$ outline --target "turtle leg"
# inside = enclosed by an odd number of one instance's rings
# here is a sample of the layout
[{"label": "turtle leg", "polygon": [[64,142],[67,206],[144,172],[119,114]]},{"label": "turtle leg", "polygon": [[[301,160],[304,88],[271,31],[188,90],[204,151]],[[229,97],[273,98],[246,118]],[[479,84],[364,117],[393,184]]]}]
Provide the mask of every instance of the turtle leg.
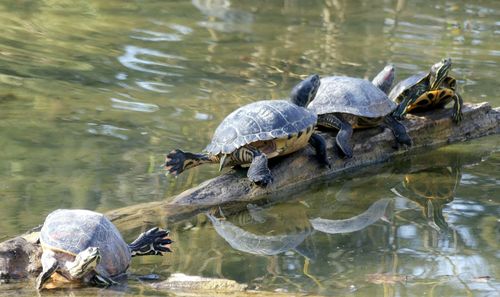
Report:
[{"label": "turtle leg", "polygon": [[107,287],[109,286],[118,284],[119,283],[110,278],[106,276],[96,273],[89,281],[90,284],[94,286],[101,287]]},{"label": "turtle leg", "polygon": [[336,137],[336,143],[343,153],[347,158],[351,158],[353,154],[352,146],[350,144],[350,140],[352,136],[353,131],[352,127],[349,123],[345,121],[341,115],[337,114],[325,114],[318,117],[318,125],[339,130]]},{"label": "turtle leg", "polygon": [[398,121],[392,116],[394,115],[387,115],[384,119],[385,124],[387,125],[394,135],[396,139],[399,144],[403,144],[408,146],[412,146],[412,141],[406,130],[405,126]]},{"label": "turtle leg", "polygon": [[56,271],[58,268],[58,264],[53,252],[49,251],[44,251],[41,258],[42,266],[43,266],[43,270],[38,276],[36,280],[36,287],[38,291],[42,290],[42,289],[44,285],[51,277]]},{"label": "turtle leg", "polygon": [[323,137],[318,134],[314,133],[313,133],[309,139],[309,143],[314,147],[316,151],[316,155],[320,163],[325,166],[330,167],[330,165],[327,154],[326,149],[326,143]]},{"label": "turtle leg", "polygon": [[[259,185],[264,186],[273,182],[273,178],[270,170],[268,167],[268,160],[267,156],[263,153],[256,149],[250,149],[252,156],[252,161],[249,168],[247,173],[247,177],[253,182]],[[245,148],[247,147],[242,147],[241,149]]]},{"label": "turtle leg", "polygon": [[161,255],[165,252],[171,252],[170,247],[172,240],[168,237],[169,231],[155,227],[145,232],[140,234],[133,242],[129,244],[129,248],[131,252],[132,257],[136,256],[151,255]]},{"label": "turtle leg", "polygon": [[197,154],[186,152],[177,149],[170,152],[166,157],[164,167],[168,172],[176,176],[181,173],[185,170],[198,166],[205,163],[218,163],[219,161],[216,156],[212,156],[205,154]]},{"label": "turtle leg", "polygon": [[396,120],[402,120],[404,119],[404,115],[407,113],[408,109],[408,107],[412,102],[411,98],[408,96],[404,96],[403,98],[395,110],[392,114]]},{"label": "turtle leg", "polygon": [[452,118],[453,118],[454,122],[458,124],[462,120],[463,114],[462,115],[463,100],[460,94],[456,92],[453,98],[454,102]]}]

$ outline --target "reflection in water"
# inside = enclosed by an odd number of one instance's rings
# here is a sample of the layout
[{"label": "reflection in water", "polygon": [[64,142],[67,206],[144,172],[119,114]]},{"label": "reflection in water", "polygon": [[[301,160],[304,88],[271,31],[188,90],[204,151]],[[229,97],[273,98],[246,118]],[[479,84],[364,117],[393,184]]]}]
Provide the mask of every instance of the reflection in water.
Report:
[{"label": "reflection in water", "polygon": [[347,219],[340,220],[336,220],[317,218],[310,220],[311,224],[315,230],[330,234],[343,233],[348,233],[352,232],[359,231],[374,223],[380,219],[384,217],[387,207],[391,200],[389,199],[380,199],[371,205],[366,211],[361,214],[352,217]]},{"label": "reflection in water", "polygon": [[[230,218],[218,218],[209,213],[206,214],[212,223],[217,233],[224,239],[235,249],[245,252],[258,255],[276,255],[290,250],[295,248],[299,245],[309,236],[312,231],[311,225],[308,222],[303,204],[298,203],[293,204],[288,204],[284,207],[279,205],[268,209],[262,209],[252,206],[250,211],[242,212],[237,215]],[[232,223],[232,220],[236,220],[239,224]],[[280,211],[286,209],[286,214]]]},{"label": "reflection in water", "polygon": [[[463,249],[470,250],[485,244],[492,247],[499,247],[494,238],[494,207],[489,207],[481,203],[463,200],[463,196],[469,196],[459,184],[465,166],[470,173],[470,164],[478,164],[490,153],[471,146],[471,155],[444,150],[403,159],[391,167],[375,168],[347,179],[329,183],[300,202],[263,206],[250,205],[246,211],[220,219],[209,215],[214,230],[236,250],[246,252],[237,256],[227,253],[219,266],[228,269],[231,262],[246,263],[251,271],[246,281],[258,286],[274,289],[288,287],[288,282],[293,280],[299,290],[323,292],[335,292],[342,295],[354,290],[367,297],[375,285],[385,285],[390,290],[414,287],[426,283],[445,288],[448,295],[459,296],[465,291],[494,292],[499,281],[484,277],[494,275],[494,269],[487,259],[494,257],[494,249],[481,255],[464,253]],[[254,267],[249,263],[256,261],[253,255],[268,256],[266,269]],[[482,222],[481,232],[475,232],[471,222],[482,216],[492,219]],[[422,224],[422,210],[413,208],[414,201],[425,210],[427,224]],[[443,216],[442,211],[446,204],[448,216]],[[445,217],[454,227],[448,229]],[[302,194],[297,194],[296,199],[304,199]],[[276,274],[280,275],[281,280],[276,280]],[[357,281],[361,277],[366,283]]]},{"label": "reflection in water", "polygon": [[[232,110],[257,98],[283,98],[295,82],[304,73],[369,77],[389,61],[395,64],[399,79],[427,69],[428,65],[444,56],[451,56],[456,64],[454,70],[465,101],[471,102],[490,101],[493,106],[499,106],[498,45],[498,0],[468,1],[224,1],[218,0],[162,1],[32,1],[0,0],[2,31],[0,42],[0,190],[0,236],[4,239],[40,224],[47,213],[56,208],[86,208],[103,211],[153,200],[162,200],[218,174],[216,168],[201,168],[177,179],[165,179],[158,169],[166,152],[175,147],[194,149],[207,143],[219,122]],[[431,165],[454,168],[452,163],[439,163],[439,158],[447,159],[448,150],[437,151],[435,159],[420,155],[421,163],[414,160],[392,168],[382,167],[371,171],[321,183],[296,195],[303,205],[304,217],[343,221],[361,214],[381,199],[395,199],[395,210],[386,210],[392,224],[379,221],[361,230],[346,234],[312,232],[296,249],[271,256],[244,253],[231,248],[209,224],[207,217],[177,230],[176,251],[167,261],[154,258],[133,266],[136,272],[168,274],[177,271],[200,275],[236,278],[264,289],[332,295],[384,296],[397,295],[420,296],[424,294],[438,296],[495,295],[498,282],[499,237],[498,233],[499,143],[497,136],[459,145],[461,180],[453,192],[454,200],[445,205],[443,216],[452,229],[442,233],[429,226],[420,207],[406,198],[398,197],[389,189],[395,188],[410,199],[411,183],[404,184],[404,176],[424,171]],[[364,275],[383,273],[415,276],[404,284],[381,286],[366,283]],[[251,224],[243,225],[229,216],[227,221],[257,236],[268,235],[264,225],[272,219],[256,211]],[[318,282],[304,274],[303,257],[296,254],[297,249],[313,255],[308,270]],[[19,295],[17,289],[2,288],[0,295]],[[146,295],[141,284],[126,295]],[[282,229],[269,235],[297,234],[301,232]],[[283,206],[283,222],[294,219]],[[492,276],[488,282],[474,282],[482,276]],[[163,219],[144,215],[144,221]],[[268,282],[269,270],[275,282]]]},{"label": "reflection in water", "polygon": [[[223,32],[251,32],[251,25],[253,22],[253,14],[244,11],[231,8],[231,2],[228,0],[192,0],[192,5],[201,11],[205,15],[208,17],[207,21],[198,22],[199,25],[208,29],[211,29]],[[216,19],[222,20],[218,22]]]},{"label": "reflection in water", "polygon": [[453,201],[456,189],[460,181],[461,175],[460,167],[454,164],[453,166],[433,166],[429,168],[406,174],[402,183],[393,189],[399,195],[415,202],[423,208],[423,214],[426,218],[429,225],[438,231],[444,231],[448,229],[448,225],[443,215],[443,208],[447,204]]}]

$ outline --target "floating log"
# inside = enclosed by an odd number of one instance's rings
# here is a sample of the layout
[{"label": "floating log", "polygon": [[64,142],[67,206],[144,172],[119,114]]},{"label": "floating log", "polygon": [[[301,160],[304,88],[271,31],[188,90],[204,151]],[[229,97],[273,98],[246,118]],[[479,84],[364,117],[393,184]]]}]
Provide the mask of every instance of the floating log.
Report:
[{"label": "floating log", "polygon": [[142,223],[145,217],[150,218],[166,218],[170,221],[177,221],[214,206],[221,206],[230,204],[238,209],[249,202],[255,202],[271,195],[278,195],[283,196],[311,184],[313,181],[333,177],[342,173],[373,164],[386,161],[396,156],[417,152],[423,149],[433,148],[448,144],[469,140],[500,132],[500,108],[492,108],[487,102],[475,104],[465,104],[463,108],[463,120],[458,126],[451,121],[451,109],[436,110],[416,115],[407,114],[407,119],[403,122],[413,141],[413,145],[408,148],[395,149],[396,142],[392,133],[388,128],[375,128],[355,131],[352,139],[354,154],[352,159],[340,159],[335,152],[335,134],[328,131],[321,132],[327,143],[328,156],[331,163],[331,168],[325,168],[320,166],[316,159],[314,151],[311,146],[285,157],[270,159],[269,165],[275,181],[266,187],[260,187],[251,183],[246,177],[246,169],[239,168],[230,170],[195,187],[185,191],[165,202],[154,202],[122,208],[108,213],[111,219],[118,225],[128,229],[137,223]]},{"label": "floating log", "polygon": [[[420,150],[473,139],[500,132],[500,108],[492,108],[488,103],[465,104],[463,108],[463,120],[458,126],[451,121],[451,109],[437,110],[417,115],[408,115],[407,120],[403,122],[413,140],[413,145],[408,148],[395,149],[396,142],[390,130],[382,127],[357,131],[353,134],[354,157],[350,159],[338,159],[335,149],[335,132],[321,132],[327,142],[327,147],[331,168],[321,167],[317,161],[313,149],[309,147],[286,157],[271,159],[269,165],[275,181],[267,187],[260,187],[253,184],[247,179],[245,169],[232,169],[193,188],[183,192],[167,201],[154,202],[135,205],[108,212],[107,216],[115,223],[122,232],[137,232],[137,229],[143,230],[147,225],[165,225],[165,221],[175,222],[216,206],[222,206],[226,214],[243,210],[247,203],[258,201],[270,196],[286,197],[287,193],[306,187],[315,181],[331,178],[339,174],[377,163],[386,161],[396,156],[416,153]],[[0,243],[0,250],[10,251],[17,247],[11,242]],[[0,260],[0,270],[4,275],[10,274],[9,268],[1,265],[9,262]],[[31,242],[37,236],[32,232],[21,236]],[[7,258],[10,253],[3,253]],[[30,266],[30,271],[37,271]]]}]

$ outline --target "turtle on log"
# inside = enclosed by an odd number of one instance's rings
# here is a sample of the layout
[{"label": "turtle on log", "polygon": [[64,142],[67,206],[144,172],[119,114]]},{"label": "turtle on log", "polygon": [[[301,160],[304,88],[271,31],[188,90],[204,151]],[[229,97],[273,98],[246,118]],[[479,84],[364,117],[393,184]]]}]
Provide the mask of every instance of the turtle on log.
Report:
[{"label": "turtle on log", "polygon": [[320,79],[318,75],[311,75],[294,87],[291,93],[290,100],[266,100],[250,103],[235,110],[222,121],[214,133],[211,143],[205,148],[206,154],[195,154],[175,149],[166,156],[165,169],[173,175],[177,175],[187,169],[206,163],[219,163],[219,170],[226,166],[250,164],[247,175],[252,182],[264,186],[273,182],[273,178],[268,166],[268,159],[292,153],[304,147],[309,143],[315,148],[317,156],[321,164],[329,166],[326,151],[326,145],[324,139],[318,134],[314,134],[317,118],[315,113],[305,108],[314,97],[320,85]]}]

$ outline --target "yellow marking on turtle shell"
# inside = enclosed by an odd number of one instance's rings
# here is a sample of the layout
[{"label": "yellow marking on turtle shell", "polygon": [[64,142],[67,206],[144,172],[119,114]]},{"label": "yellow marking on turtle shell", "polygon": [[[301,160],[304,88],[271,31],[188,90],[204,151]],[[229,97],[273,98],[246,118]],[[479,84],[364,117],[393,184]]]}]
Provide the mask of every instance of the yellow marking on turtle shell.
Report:
[{"label": "yellow marking on turtle shell", "polygon": [[383,121],[383,117],[379,117],[373,118],[359,116],[351,114],[342,114],[343,119],[351,125],[353,129],[362,129],[374,127],[379,126]]},{"label": "yellow marking on turtle shell", "polygon": [[[284,138],[280,138],[262,141],[257,141],[249,144],[248,146],[258,150],[266,155],[269,159],[274,157],[292,153],[304,147],[308,144],[309,139],[314,131],[314,126],[312,125],[307,127],[298,133],[288,135]],[[253,157],[253,153],[245,147],[243,147],[230,154],[231,161],[227,166],[238,164],[243,165],[251,163],[250,161]]]},{"label": "yellow marking on turtle shell", "polygon": [[364,117],[359,117],[358,115],[357,119],[356,124],[351,127],[354,129],[362,129],[375,127],[380,125],[383,121],[383,117],[372,118]]},{"label": "yellow marking on turtle shell", "polygon": [[455,91],[448,88],[443,88],[445,89],[440,89],[426,92],[420,96],[412,103],[406,108],[407,113],[408,112],[415,109],[422,109],[431,108],[437,106],[444,106],[452,100],[455,95]]},{"label": "yellow marking on turtle shell", "polygon": [[292,134],[290,138],[281,138],[272,140],[272,145],[268,143],[268,147],[261,149],[267,156],[269,158],[280,156],[292,153],[304,147],[308,144],[309,139],[314,131],[313,126],[311,126],[297,133]]}]

